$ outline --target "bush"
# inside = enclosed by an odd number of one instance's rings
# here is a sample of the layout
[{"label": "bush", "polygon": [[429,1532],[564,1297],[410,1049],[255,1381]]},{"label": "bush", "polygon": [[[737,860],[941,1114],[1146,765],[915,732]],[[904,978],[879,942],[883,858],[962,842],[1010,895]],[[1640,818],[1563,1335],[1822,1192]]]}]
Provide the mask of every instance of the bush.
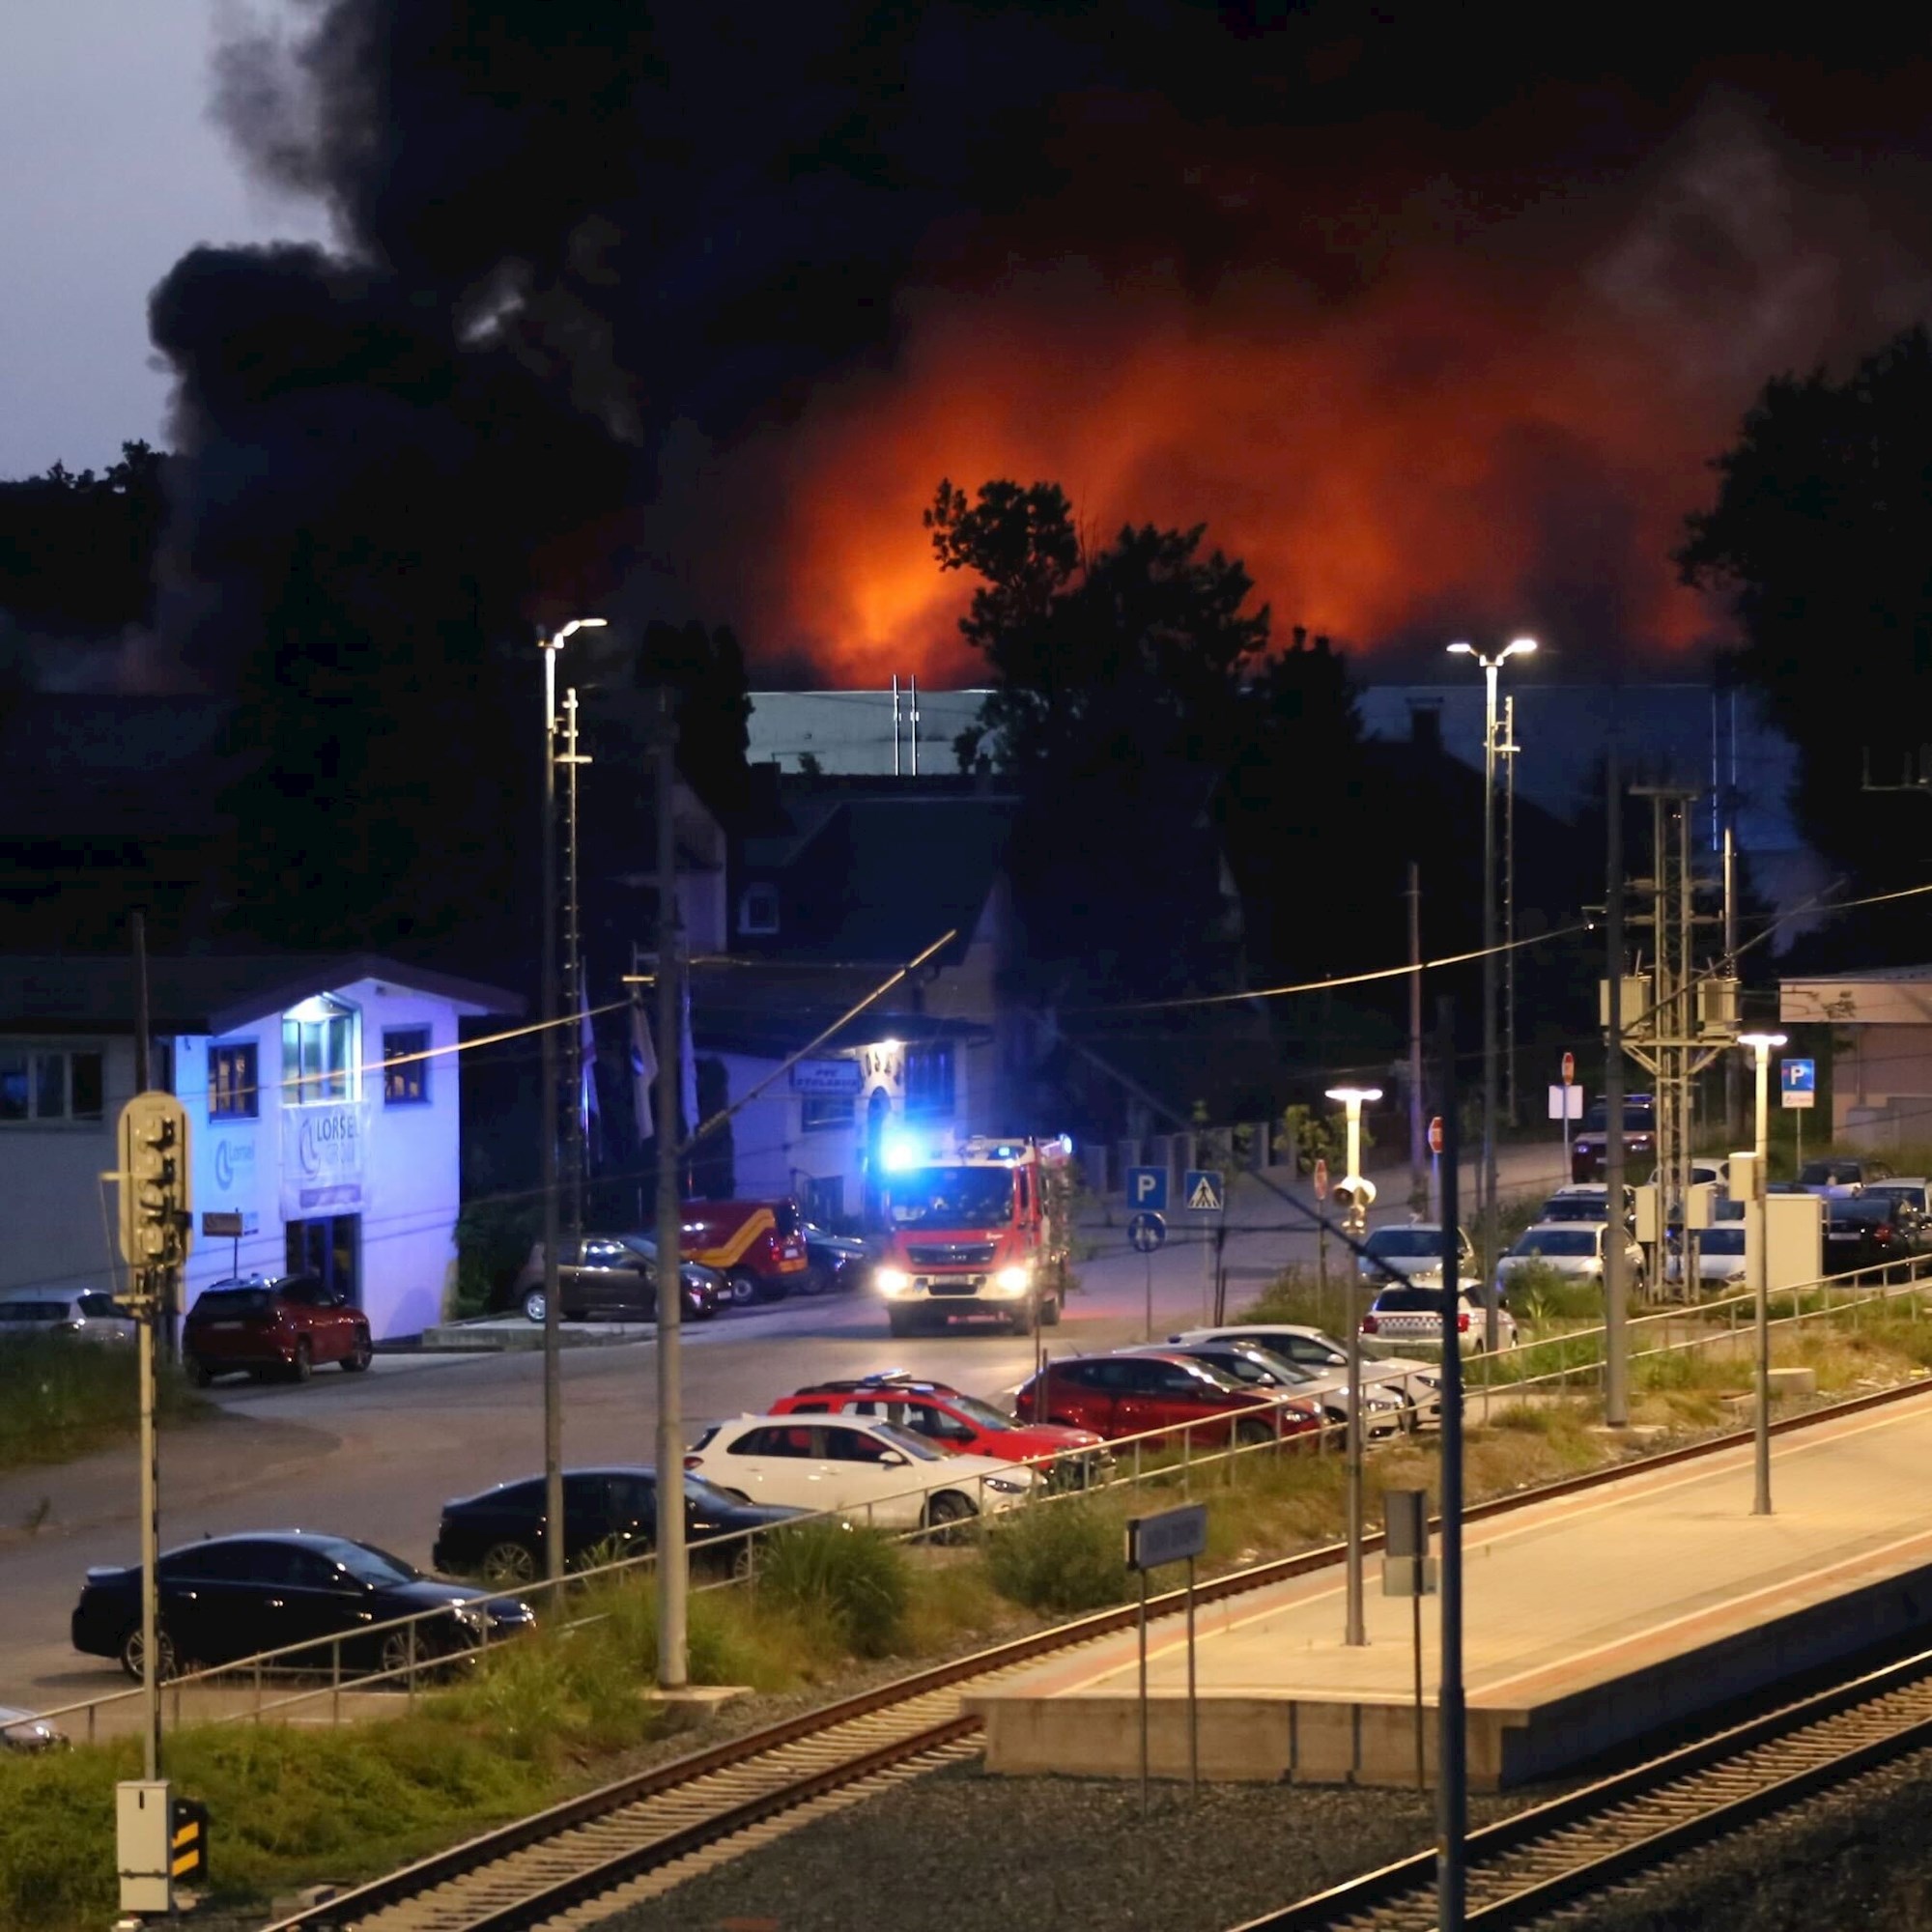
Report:
[{"label": "bush", "polygon": [[1544,1262],[1532,1262],[1513,1270],[1507,1280],[1506,1297],[1509,1308],[1530,1326],[1538,1327],[1554,1321],[1571,1320],[1600,1322],[1604,1320],[1604,1291],[1600,1281],[1566,1274]]},{"label": "bush", "polygon": [[1038,1613],[1066,1615],[1096,1609],[1123,1601],[1128,1590],[1121,1512],[1110,1502],[1097,1497],[1041,1503],[1004,1516],[991,1523],[985,1548],[986,1568],[995,1588],[1006,1598]]},{"label": "bush", "polygon": [[854,1654],[865,1657],[889,1656],[900,1641],[910,1591],[908,1564],[904,1548],[876,1531],[818,1520],[783,1529],[768,1538],[759,1552],[755,1594],[759,1608],[828,1623]]},{"label": "bush", "polygon": [[526,1197],[507,1200],[488,1199],[469,1203],[460,1211],[453,1234],[457,1254],[453,1315],[461,1317],[486,1312],[497,1291],[507,1284],[527,1258],[533,1243],[541,1237],[541,1205]]},{"label": "bush", "polygon": [[[52,1336],[9,1342],[0,1352],[0,1468],[67,1460],[133,1433],[138,1424],[138,1351],[130,1345],[93,1346]],[[181,1376],[163,1371],[157,1378],[157,1415],[163,1423],[201,1418],[213,1413],[213,1406],[192,1392]]]}]

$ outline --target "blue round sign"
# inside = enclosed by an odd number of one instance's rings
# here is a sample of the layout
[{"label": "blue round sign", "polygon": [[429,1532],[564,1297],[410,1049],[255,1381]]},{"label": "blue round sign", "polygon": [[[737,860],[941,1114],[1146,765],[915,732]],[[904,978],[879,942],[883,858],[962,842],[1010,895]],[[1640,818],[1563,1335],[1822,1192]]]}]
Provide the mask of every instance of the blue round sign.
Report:
[{"label": "blue round sign", "polygon": [[1162,1246],[1166,1237],[1166,1225],[1161,1213],[1150,1210],[1136,1212],[1129,1220],[1127,1231],[1130,1243],[1135,1250],[1144,1254],[1151,1254]]}]

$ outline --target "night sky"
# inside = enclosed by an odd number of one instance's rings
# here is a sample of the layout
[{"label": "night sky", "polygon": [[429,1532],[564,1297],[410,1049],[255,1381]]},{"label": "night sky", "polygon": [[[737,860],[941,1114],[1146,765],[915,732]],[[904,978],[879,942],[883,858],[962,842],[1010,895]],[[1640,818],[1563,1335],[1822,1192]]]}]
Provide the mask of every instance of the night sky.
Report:
[{"label": "night sky", "polygon": [[[1274,612],[1396,665],[1451,638],[1534,630],[1574,676],[1610,661],[1701,664],[1714,617],[1675,582],[1667,555],[1743,412],[1770,374],[1848,359],[1926,312],[1932,64],[1923,37],[1833,14],[1835,52],[1778,48],[1765,14],[1687,8],[1646,33],[1620,17],[1435,9],[927,6],[908,24],[884,8],[676,10],[648,32],[634,9],[508,1],[487,11],[442,0],[313,0],[279,46],[233,12],[213,92],[234,172],[213,179],[188,144],[159,138],[213,78],[181,59],[154,66],[140,115],[99,114],[90,75],[14,26],[11,94],[87,115],[100,167],[171,208],[206,207],[197,230],[135,222],[149,240],[253,240],[270,190],[306,235],[326,206],[337,246],[361,268],[351,303],[431,320],[361,441],[418,435],[460,462],[488,425],[443,437],[421,413],[501,409],[502,385],[466,379],[479,355],[515,361],[554,418],[582,487],[556,528],[506,527],[536,574],[594,548],[625,559],[619,611],[735,620],[757,663],[846,682],[969,673],[952,624],[964,586],[933,570],[918,518],[937,480],[1058,479],[1097,539],[1124,519],[1208,523],[1210,540],[1245,556]],[[174,432],[210,473],[305,471],[286,509],[355,483],[342,451],[317,457],[292,391],[353,423],[360,379],[344,377],[341,275],[236,255],[200,257],[173,273],[156,311],[184,387]],[[154,430],[134,399],[125,195],[68,197],[49,187],[6,219],[15,270],[5,324],[12,472]],[[75,309],[111,307],[112,332],[78,330]],[[240,308],[256,332],[242,358],[228,321]]]}]

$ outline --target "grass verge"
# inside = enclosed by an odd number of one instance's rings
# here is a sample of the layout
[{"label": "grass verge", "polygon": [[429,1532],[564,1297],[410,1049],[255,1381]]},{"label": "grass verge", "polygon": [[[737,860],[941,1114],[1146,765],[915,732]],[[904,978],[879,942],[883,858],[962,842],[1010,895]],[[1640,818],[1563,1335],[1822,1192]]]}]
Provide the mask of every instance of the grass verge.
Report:
[{"label": "grass verge", "polygon": [[[132,1435],[136,1431],[139,1398],[136,1350],[131,1346],[96,1346],[50,1337],[9,1342],[0,1351],[0,1470],[66,1461]],[[214,1406],[193,1392],[179,1375],[164,1368],[157,1378],[157,1415],[163,1426],[197,1420],[214,1412]]]}]

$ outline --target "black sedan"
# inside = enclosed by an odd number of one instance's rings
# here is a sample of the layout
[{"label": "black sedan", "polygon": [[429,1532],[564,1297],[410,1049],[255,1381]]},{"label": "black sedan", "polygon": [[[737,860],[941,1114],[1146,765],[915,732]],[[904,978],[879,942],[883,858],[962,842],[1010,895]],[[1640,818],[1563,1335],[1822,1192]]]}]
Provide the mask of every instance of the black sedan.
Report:
[{"label": "black sedan", "polygon": [[[473,1575],[497,1585],[526,1582],[545,1573],[545,1480],[539,1476],[509,1483],[445,1504],[432,1559],[439,1570],[457,1575]],[[575,1567],[647,1553],[655,1545],[656,1475],[649,1466],[615,1466],[564,1472],[565,1565]],[[696,1476],[684,1474],[685,1528],[695,1557],[729,1574],[742,1571],[749,1563],[752,1535],[807,1513],[796,1508],[741,1503]]]},{"label": "black sedan", "polygon": [[1895,1202],[1884,1196],[1860,1196],[1829,1200],[1824,1240],[1825,1271],[1828,1276],[1869,1268],[1902,1266],[1920,1249],[1914,1230],[1908,1226]]},{"label": "black sedan", "polygon": [[807,1246],[808,1270],[802,1292],[810,1294],[865,1289],[868,1284],[872,1261],[866,1241],[853,1236],[838,1235],[808,1222],[801,1229]]},{"label": "black sedan", "polygon": [[[348,1539],[297,1531],[218,1537],[166,1551],[157,1562],[160,1671],[222,1663],[270,1650],[313,1641],[316,1655],[283,1663],[329,1665],[339,1637],[343,1663],[374,1669],[399,1669],[412,1661],[453,1654],[530,1627],[535,1619],[526,1605],[431,1577],[378,1548]],[[141,1568],[91,1568],[71,1619],[71,1640],[76,1651],[117,1659],[130,1678],[142,1676]],[[416,1625],[412,1653],[409,1627],[367,1634],[371,1627],[425,1612],[440,1612]]]}]

